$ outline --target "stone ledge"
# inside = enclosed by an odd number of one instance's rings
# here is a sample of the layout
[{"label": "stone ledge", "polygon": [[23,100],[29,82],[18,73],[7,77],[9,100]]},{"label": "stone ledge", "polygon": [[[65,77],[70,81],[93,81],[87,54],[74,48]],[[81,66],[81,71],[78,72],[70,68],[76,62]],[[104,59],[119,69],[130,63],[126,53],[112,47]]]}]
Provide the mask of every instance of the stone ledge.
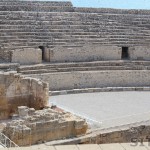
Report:
[{"label": "stone ledge", "polygon": [[61,95],[74,94],[83,93],[87,93],[102,92],[117,92],[121,91],[119,92],[126,91],[150,91],[150,87],[108,87],[104,88],[94,88],[78,89],[67,90],[55,91],[49,91],[49,95],[53,96],[57,95]]}]

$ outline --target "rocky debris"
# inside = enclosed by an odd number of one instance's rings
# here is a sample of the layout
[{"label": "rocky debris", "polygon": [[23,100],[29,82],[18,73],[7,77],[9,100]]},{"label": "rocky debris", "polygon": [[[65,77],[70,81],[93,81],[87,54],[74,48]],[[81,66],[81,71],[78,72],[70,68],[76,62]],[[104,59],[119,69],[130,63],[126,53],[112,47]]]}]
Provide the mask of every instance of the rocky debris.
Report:
[{"label": "rocky debris", "polygon": [[20,106],[22,107],[18,107],[19,115],[19,119],[15,120],[13,120],[7,124],[7,126],[3,129],[3,133],[7,136],[13,141],[20,146],[26,146],[32,144],[36,144],[40,142],[56,140],[73,137],[76,136],[85,134],[87,130],[87,124],[85,120],[79,117],[73,115],[67,112],[59,112],[50,108],[46,108],[42,110],[37,110],[37,111],[33,108],[29,108],[25,106]]}]

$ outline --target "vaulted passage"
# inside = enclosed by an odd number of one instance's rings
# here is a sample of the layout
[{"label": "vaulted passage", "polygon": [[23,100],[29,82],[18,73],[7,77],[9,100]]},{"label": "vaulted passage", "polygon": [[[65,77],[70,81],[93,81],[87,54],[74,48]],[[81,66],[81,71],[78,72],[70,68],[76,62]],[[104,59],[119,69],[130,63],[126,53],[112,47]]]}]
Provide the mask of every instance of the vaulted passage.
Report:
[{"label": "vaulted passage", "polygon": [[42,51],[42,60],[44,60],[44,55],[45,47],[43,46],[39,46],[39,47]]},{"label": "vaulted passage", "polygon": [[124,59],[129,59],[128,47],[122,47],[122,53],[121,58]]}]

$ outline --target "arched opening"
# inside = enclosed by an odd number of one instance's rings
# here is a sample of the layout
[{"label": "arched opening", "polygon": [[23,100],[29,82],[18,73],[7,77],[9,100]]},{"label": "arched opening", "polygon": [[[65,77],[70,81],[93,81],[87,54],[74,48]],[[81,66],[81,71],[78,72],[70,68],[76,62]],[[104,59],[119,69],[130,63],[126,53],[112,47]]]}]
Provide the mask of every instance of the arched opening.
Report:
[{"label": "arched opening", "polygon": [[39,46],[39,47],[42,51],[42,60],[44,60],[44,55],[45,47],[43,46]]}]

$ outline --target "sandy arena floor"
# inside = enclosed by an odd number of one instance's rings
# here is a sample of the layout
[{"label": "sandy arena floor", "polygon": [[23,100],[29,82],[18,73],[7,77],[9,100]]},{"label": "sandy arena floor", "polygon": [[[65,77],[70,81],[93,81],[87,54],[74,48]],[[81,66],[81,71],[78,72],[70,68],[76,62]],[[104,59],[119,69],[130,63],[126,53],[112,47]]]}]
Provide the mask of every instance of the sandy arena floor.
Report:
[{"label": "sandy arena floor", "polygon": [[93,123],[100,127],[112,127],[120,125],[128,124],[136,122],[145,121],[150,119],[150,92],[142,92],[130,91],[128,92],[109,92],[93,93],[75,94],[67,95],[51,96],[49,100],[49,102],[55,104],[59,107],[72,113],[76,114],[85,118],[89,120],[89,122]]}]

